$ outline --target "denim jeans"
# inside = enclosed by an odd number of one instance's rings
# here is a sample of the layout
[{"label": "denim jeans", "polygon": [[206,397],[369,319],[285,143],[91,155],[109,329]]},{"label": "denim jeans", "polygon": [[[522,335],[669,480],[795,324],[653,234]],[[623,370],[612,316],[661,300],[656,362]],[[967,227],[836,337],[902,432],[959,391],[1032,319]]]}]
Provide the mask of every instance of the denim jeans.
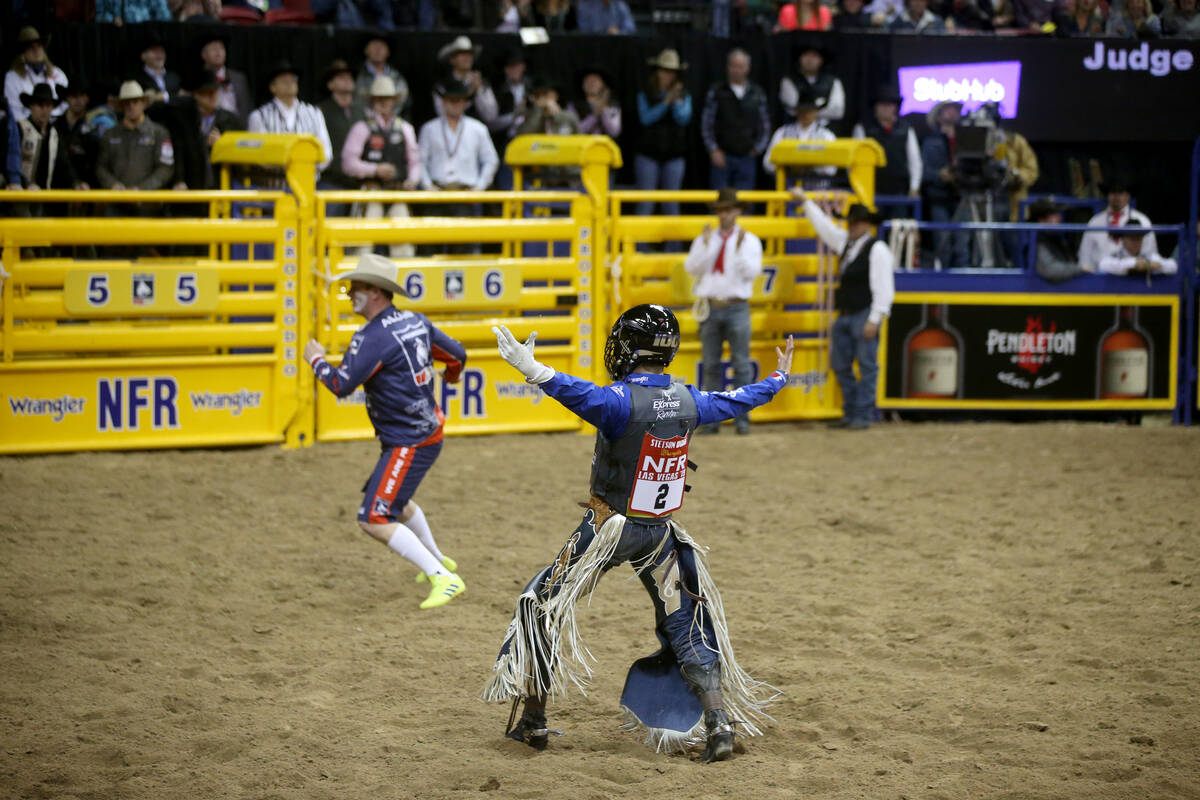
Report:
[{"label": "denim jeans", "polygon": [[[966,266],[970,266],[969,250],[970,242],[968,233],[963,231],[942,231],[933,232],[935,255],[940,260],[942,269]],[[959,207],[957,203],[931,203],[928,205],[930,221],[941,223],[964,220],[955,217]]]},{"label": "denim jeans", "polygon": [[[635,168],[636,186],[637,190],[654,190],[677,191],[682,188],[685,166],[685,161],[682,157],[661,162],[638,153],[635,157]],[[676,216],[679,212],[679,204],[675,202],[661,203],[662,214]],[[650,202],[642,202],[637,205],[637,215],[648,215],[652,213],[654,204]]]},{"label": "denim jeans", "polygon": [[756,167],[758,160],[752,156],[737,156],[725,154],[726,167],[712,166],[710,176],[710,189],[717,190],[727,186],[731,186],[739,190],[754,190],[756,181]]},{"label": "denim jeans", "polygon": [[[724,342],[728,342],[733,366],[735,388],[750,384],[752,377],[752,366],[750,360],[751,321],[748,301],[739,301],[723,308],[711,308],[710,315],[699,327],[702,350],[702,389],[706,391],[720,391],[724,389],[724,372],[722,360],[722,349]],[[738,422],[746,421],[749,417],[742,415],[737,418]]]},{"label": "denim jeans", "polygon": [[[843,416],[848,421],[874,422],[876,414],[875,403],[876,384],[878,373],[878,336],[868,341],[862,335],[863,328],[869,317],[870,308],[852,314],[840,314],[833,324],[831,340],[831,366],[838,380],[843,396]],[[857,360],[860,377],[856,379],[852,364]]]}]

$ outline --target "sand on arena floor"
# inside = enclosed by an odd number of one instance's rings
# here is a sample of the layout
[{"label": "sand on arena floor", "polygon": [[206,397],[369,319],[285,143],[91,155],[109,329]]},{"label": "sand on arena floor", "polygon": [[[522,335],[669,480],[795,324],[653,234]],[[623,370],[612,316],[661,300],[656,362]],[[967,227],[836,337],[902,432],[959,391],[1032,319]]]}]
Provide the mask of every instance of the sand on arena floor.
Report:
[{"label": "sand on arena floor", "polygon": [[650,605],[627,567],[608,574],[580,623],[599,664],[593,689],[552,703],[551,724],[567,731],[542,754],[501,737],[509,708],[478,700],[520,588],[577,524],[590,459],[591,439],[573,434],[453,438],[418,495],[444,550],[458,559],[469,594],[441,610],[420,613],[413,567],[355,530],[358,491],[378,452],[373,442],[328,444],[297,452],[268,448],[23,457],[0,461],[0,798],[458,798],[462,797],[1029,798],[1200,798],[1200,585],[1196,495],[1200,473],[1200,430],[1080,424],[901,424],[853,434],[782,423],[757,426],[750,437],[704,437],[694,442],[695,486],[678,518],[710,551],[740,660],[752,674],[782,689],[773,727],[718,766],[655,753],[619,727],[618,698],[629,663],[657,648]]}]

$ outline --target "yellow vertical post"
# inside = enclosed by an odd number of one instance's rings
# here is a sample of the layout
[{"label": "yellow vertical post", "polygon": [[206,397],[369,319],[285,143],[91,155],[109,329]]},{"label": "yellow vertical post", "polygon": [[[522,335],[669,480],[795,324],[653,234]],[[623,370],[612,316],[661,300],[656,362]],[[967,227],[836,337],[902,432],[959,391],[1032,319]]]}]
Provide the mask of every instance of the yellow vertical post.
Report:
[{"label": "yellow vertical post", "polygon": [[580,302],[576,310],[577,342],[576,363],[581,377],[589,377],[598,382],[606,382],[603,364],[603,348],[609,324],[607,255],[609,230],[608,192],[610,171],[621,166],[621,152],[608,136],[543,136],[525,135],[516,137],[506,148],[505,160],[514,170],[514,187],[520,189],[524,177],[523,168],[538,166],[578,166],[586,199],[584,207],[572,203],[572,214],[577,226],[572,248],[572,256],[579,270]]}]

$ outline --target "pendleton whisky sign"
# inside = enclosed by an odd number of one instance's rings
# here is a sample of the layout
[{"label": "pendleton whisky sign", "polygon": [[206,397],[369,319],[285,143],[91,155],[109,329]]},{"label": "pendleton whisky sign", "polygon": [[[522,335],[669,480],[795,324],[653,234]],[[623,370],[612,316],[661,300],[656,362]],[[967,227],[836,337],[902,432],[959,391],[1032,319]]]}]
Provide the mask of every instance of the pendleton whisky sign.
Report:
[{"label": "pendleton whisky sign", "polygon": [[1106,295],[1005,295],[922,293],[899,293],[883,332],[878,404],[884,408],[1037,409],[1172,409],[1175,404],[1179,301],[1177,297]]}]

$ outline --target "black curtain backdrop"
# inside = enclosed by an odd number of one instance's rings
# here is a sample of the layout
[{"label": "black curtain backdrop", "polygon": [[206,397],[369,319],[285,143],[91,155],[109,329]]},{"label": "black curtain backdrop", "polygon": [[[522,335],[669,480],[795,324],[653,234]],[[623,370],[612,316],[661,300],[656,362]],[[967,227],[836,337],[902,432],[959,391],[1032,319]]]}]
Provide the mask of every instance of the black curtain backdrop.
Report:
[{"label": "black curtain backdrop", "polygon": [[[777,100],[779,81],[793,69],[801,48],[812,41],[832,55],[828,65],[844,83],[847,97],[846,117],[834,131],[847,136],[854,123],[871,115],[870,99],[876,85],[896,80],[896,66],[1020,59],[1023,65],[1020,113],[1007,126],[1026,134],[1038,153],[1043,177],[1034,191],[1064,193],[1067,189],[1067,158],[1098,159],[1107,174],[1120,170],[1135,174],[1140,188],[1136,202],[1156,221],[1181,221],[1186,215],[1191,140],[1200,133],[1200,84],[1200,65],[1162,77],[1143,72],[1084,71],[1079,63],[1099,41],[982,37],[917,37],[870,33],[821,33],[759,34],[747,39],[719,39],[703,31],[681,30],[666,38],[559,35],[544,45],[525,47],[530,73],[551,73],[563,87],[563,103],[577,95],[579,70],[590,64],[604,65],[623,108],[624,132],[620,140],[627,165],[618,175],[619,183],[632,184],[632,146],[637,132],[636,93],[650,73],[645,61],[664,47],[675,47],[690,67],[683,78],[693,96],[693,119],[685,187],[707,188],[709,167],[699,134],[699,121],[706,89],[724,76],[724,56],[733,45],[745,48],[753,58],[752,79],[764,86],[772,103],[773,124],[784,122]],[[284,57],[301,69],[301,97],[315,103],[326,95],[321,72],[333,58],[344,58],[357,69],[368,32],[327,27],[238,26],[187,24],[151,24],[121,27],[78,23],[59,26],[49,44],[49,56],[73,78],[87,82],[119,80],[140,67],[139,52],[154,37],[166,45],[169,67],[185,77],[199,66],[199,45],[215,32],[228,40],[228,65],[246,72],[260,102],[269,99],[264,78],[271,65]],[[442,69],[435,54],[459,33],[398,31],[385,34],[391,45],[391,63],[405,75],[412,92],[411,121],[417,126],[433,116],[430,88]],[[477,65],[494,83],[500,79],[503,56],[520,42],[516,35],[473,32],[469,36],[484,49]],[[1189,49],[1200,63],[1200,44],[1179,40],[1151,41],[1152,48]],[[1137,41],[1102,40],[1110,45],[1133,48]],[[923,115],[912,115],[921,135],[925,132]],[[12,57],[15,31],[4,35]]]}]

